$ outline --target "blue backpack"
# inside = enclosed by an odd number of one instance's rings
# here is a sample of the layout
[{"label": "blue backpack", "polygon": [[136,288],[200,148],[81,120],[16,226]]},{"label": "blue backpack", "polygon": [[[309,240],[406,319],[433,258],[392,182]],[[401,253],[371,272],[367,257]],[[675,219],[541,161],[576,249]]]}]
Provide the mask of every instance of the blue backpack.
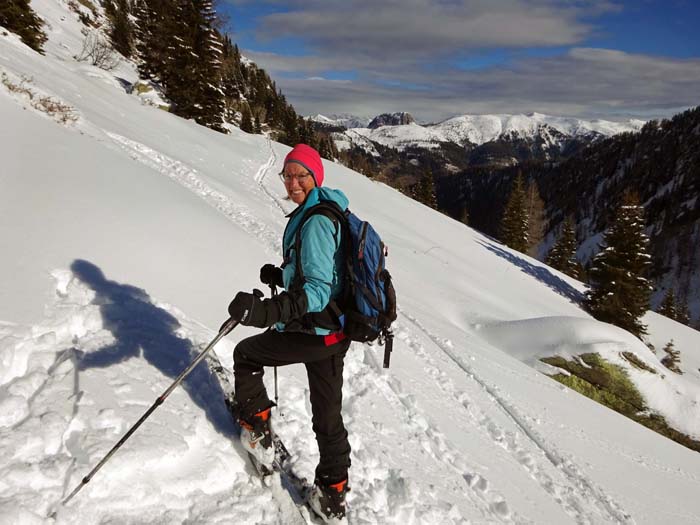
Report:
[{"label": "blue backpack", "polygon": [[[328,308],[338,320],[342,331],[352,341],[367,342],[378,340],[380,345],[385,344],[384,368],[388,368],[393,344],[393,334],[390,326],[396,318],[396,297],[390,274],[385,265],[385,259],[388,254],[386,247],[373,227],[368,222],[363,221],[348,209],[344,211],[334,202],[324,201],[307,210],[302,220],[302,225],[311,215],[320,214],[326,216],[341,227],[345,259],[345,281],[341,298],[336,301],[332,301]],[[297,231],[295,242],[296,253],[301,254],[301,224]],[[302,257],[297,257],[296,277],[303,281],[303,274],[300,261]]]}]

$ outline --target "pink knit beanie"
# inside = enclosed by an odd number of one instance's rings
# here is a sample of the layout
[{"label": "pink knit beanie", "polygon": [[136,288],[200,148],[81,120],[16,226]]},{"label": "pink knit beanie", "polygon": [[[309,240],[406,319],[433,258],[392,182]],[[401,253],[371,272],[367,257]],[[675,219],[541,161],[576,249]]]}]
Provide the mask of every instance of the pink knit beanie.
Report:
[{"label": "pink knit beanie", "polygon": [[321,158],[318,152],[313,148],[305,144],[297,144],[287,155],[284,161],[284,165],[292,162],[301,165],[310,172],[315,182],[317,187],[321,187],[324,179],[324,170]]}]

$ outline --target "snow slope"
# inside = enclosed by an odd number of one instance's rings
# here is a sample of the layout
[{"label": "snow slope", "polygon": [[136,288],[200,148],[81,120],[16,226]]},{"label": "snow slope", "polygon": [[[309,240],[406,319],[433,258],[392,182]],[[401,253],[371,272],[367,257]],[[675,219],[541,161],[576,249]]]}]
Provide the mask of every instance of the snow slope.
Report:
[{"label": "snow slope", "polygon": [[[58,504],[215,334],[236,291],[257,286],[258,269],[264,262],[281,262],[280,239],[290,205],[276,176],[287,147],[237,131],[224,136],[145,104],[123,87],[137,78],[127,63],[111,74],[71,59],[78,23],[60,0],[36,0],[35,7],[53,24],[46,57],[34,53],[12,36],[0,36],[0,70],[16,83],[28,76],[27,88],[72,106],[77,121],[62,125],[32,107],[29,97],[0,88],[0,238],[6,249],[0,272],[0,523],[295,523],[299,518],[278,487],[263,488],[249,467],[220,401],[220,387],[206,369],[199,369],[154,414],[65,509]],[[351,523],[697,523],[700,519],[700,457],[695,453],[563,387],[534,369],[538,355],[596,349],[632,351],[657,367],[659,360],[638,342],[587,316],[574,302],[583,288],[563,275],[342,166],[326,163],[326,185],[344,189],[355,212],[371,220],[390,247],[389,261],[401,303],[391,370],[381,370],[381,350],[355,343],[345,362],[344,415],[353,448],[349,513]],[[311,478],[317,459],[303,366],[280,369],[281,410],[275,415],[275,428],[295,456],[295,470]],[[674,336],[687,374],[648,388],[660,405],[674,399],[666,390],[681,391],[682,405],[663,408],[668,416],[679,415],[697,439],[698,333],[652,314],[647,318],[657,349]],[[239,327],[215,349],[228,367],[235,343],[256,331]]]}]

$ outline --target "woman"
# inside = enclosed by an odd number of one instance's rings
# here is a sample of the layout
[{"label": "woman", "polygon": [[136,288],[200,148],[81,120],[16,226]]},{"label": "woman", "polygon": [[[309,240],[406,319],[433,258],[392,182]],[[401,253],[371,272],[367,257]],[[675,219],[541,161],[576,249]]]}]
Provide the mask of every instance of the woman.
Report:
[{"label": "woman", "polygon": [[[241,439],[244,447],[265,467],[271,468],[274,456],[270,426],[271,403],[263,383],[263,367],[302,363],[306,365],[309,384],[313,428],[321,455],[310,500],[311,507],[327,522],[343,520],[345,515],[345,500],[350,462],[350,447],[341,414],[343,360],[351,342],[341,334],[335,300],[341,298],[344,275],[340,225],[325,215],[315,214],[304,220],[305,212],[320,202],[331,201],[345,211],[349,201],[341,191],[323,187],[324,171],[319,153],[307,145],[299,144],[286,156],[281,176],[288,196],[298,206],[290,215],[283,237],[284,263],[282,269],[270,264],[261,267],[260,278],[264,284],[283,287],[285,291],[269,299],[263,299],[254,293],[239,292],[229,306],[229,314],[241,324],[271,329],[240,342],[234,350],[234,369],[236,401],[240,411]],[[300,254],[296,252],[296,234],[301,227]]]}]

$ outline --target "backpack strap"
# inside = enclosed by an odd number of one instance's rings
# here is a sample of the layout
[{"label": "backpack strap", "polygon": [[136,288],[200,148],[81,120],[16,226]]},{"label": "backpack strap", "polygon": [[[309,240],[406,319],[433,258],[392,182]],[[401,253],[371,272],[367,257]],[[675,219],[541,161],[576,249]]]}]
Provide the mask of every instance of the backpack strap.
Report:
[{"label": "backpack strap", "polygon": [[[336,203],[324,201],[308,209],[303,216],[295,235],[294,247],[296,255],[294,280],[289,290],[302,290],[306,281],[303,271],[301,257],[302,244],[301,239],[302,229],[305,223],[314,215],[323,215],[330,219],[336,227],[336,232],[341,231],[341,243],[345,245],[346,260],[352,249],[352,240],[349,234],[345,213]],[[342,299],[338,301],[331,299],[323,311],[305,314],[299,321],[301,325],[286,325],[293,330],[314,333],[314,326],[335,331],[342,329],[342,321],[343,311],[341,307],[352,294],[347,285],[343,285]],[[347,270],[352,271],[352,266],[348,269],[346,264],[345,278],[346,284],[351,277]],[[288,254],[285,259],[289,260]]]},{"label": "backpack strap", "polygon": [[338,206],[333,203],[327,203],[323,202],[312,207],[306,211],[295,234],[295,242],[294,244],[296,255],[295,281],[300,281],[302,286],[306,283],[301,263],[301,236],[303,227],[308,220],[314,215],[322,215],[330,219],[336,227],[336,235],[341,224],[341,228],[345,218],[343,213]]}]

